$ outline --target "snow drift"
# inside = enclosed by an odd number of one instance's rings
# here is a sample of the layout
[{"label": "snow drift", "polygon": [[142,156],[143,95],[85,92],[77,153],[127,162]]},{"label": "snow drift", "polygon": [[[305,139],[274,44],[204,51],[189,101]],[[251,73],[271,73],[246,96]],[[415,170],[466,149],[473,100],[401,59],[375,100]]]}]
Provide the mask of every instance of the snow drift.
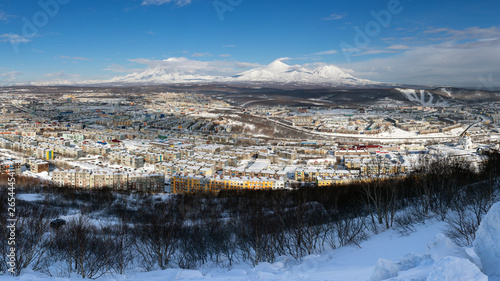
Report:
[{"label": "snow drift", "polygon": [[484,271],[487,275],[500,277],[500,203],[496,203],[491,208],[482,221],[476,234],[476,238],[473,244],[474,250],[480,259]]},{"label": "snow drift", "polygon": [[394,280],[406,280],[459,281],[468,281],[472,280],[483,281],[487,281],[488,277],[482,273],[478,266],[474,262],[472,258],[467,253],[464,248],[459,247],[443,234],[439,233],[432,242],[428,244],[427,254],[421,255],[410,254],[398,262],[380,259],[377,264],[373,273],[370,279],[371,281]]}]

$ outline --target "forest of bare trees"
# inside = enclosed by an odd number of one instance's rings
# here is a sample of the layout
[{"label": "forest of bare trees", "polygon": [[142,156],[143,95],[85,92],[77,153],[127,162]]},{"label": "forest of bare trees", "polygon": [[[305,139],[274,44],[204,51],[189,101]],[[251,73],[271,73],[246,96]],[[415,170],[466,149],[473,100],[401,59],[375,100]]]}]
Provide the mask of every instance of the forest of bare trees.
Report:
[{"label": "forest of bare trees", "polygon": [[[59,188],[31,180],[18,178],[18,192],[36,192],[45,196],[43,201],[17,201],[18,214],[16,255],[17,275],[26,268],[42,272],[50,276],[68,276],[73,273],[83,278],[97,278],[106,274],[120,274],[138,270],[147,271],[176,267],[194,269],[209,265],[227,267],[242,262],[255,265],[261,262],[274,262],[279,256],[288,255],[299,261],[308,255],[351,244],[356,245],[374,233],[395,227],[404,234],[415,230],[414,226],[432,218],[444,221],[448,224],[447,235],[461,245],[470,245],[483,216],[498,197],[498,178],[500,174],[500,154],[486,152],[488,159],[477,169],[462,161],[444,160],[428,163],[403,177],[388,179],[381,178],[371,181],[339,186],[319,187],[312,185],[301,185],[289,190],[259,191],[254,190],[236,191],[223,191],[216,195],[204,194],[161,196],[120,193],[105,190],[91,191]],[[7,254],[6,205],[0,204],[1,248],[0,273],[7,273]],[[49,226],[51,220],[70,214],[79,214],[68,217],[65,225],[55,229]],[[0,189],[0,201],[7,202],[7,189]]]}]

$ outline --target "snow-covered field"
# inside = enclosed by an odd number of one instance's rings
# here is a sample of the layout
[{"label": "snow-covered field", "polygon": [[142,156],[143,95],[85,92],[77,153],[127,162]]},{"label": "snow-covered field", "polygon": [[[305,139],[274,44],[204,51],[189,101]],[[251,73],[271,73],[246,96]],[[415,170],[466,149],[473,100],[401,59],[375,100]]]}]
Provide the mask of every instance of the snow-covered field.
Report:
[{"label": "snow-covered field", "polygon": [[25,201],[39,201],[44,200],[44,196],[40,194],[17,194],[17,199],[19,199]]},{"label": "snow-covered field", "polygon": [[[235,265],[230,269],[207,266],[200,270],[167,269],[162,271],[140,272],[124,275],[116,275],[103,277],[99,280],[152,280],[263,280],[369,280],[373,281],[384,280],[431,280],[435,281],[486,280],[496,281],[500,280],[499,264],[500,260],[500,203],[496,203],[484,219],[473,247],[465,248],[456,245],[441,233],[445,229],[445,224],[436,220],[431,220],[422,225],[416,226],[416,231],[406,236],[401,235],[397,230],[389,230],[373,236],[358,246],[354,245],[328,251],[320,255],[313,255],[307,256],[300,262],[286,256],[280,257],[275,263],[261,263],[255,267],[242,263]],[[20,277],[2,276],[1,280],[78,280],[80,277],[62,278],[47,277],[38,272],[25,270]],[[489,279],[483,272],[490,274]],[[476,256],[474,249],[478,252]]]},{"label": "snow-covered field", "polygon": [[341,137],[358,138],[367,141],[392,142],[404,142],[405,140],[410,141],[416,143],[420,143],[438,139],[457,139],[459,135],[463,132],[463,128],[457,128],[445,133],[436,133],[423,135],[419,135],[417,132],[405,131],[396,127],[391,127],[392,132],[385,132],[375,135],[349,134],[334,133],[318,132],[312,132],[320,135],[325,135],[337,137]]},{"label": "snow-covered field", "polygon": [[34,173],[28,170],[27,170],[23,172],[23,175],[35,178],[38,178],[42,180],[43,181],[50,181],[52,180],[52,176],[47,172],[46,171],[39,173]]}]

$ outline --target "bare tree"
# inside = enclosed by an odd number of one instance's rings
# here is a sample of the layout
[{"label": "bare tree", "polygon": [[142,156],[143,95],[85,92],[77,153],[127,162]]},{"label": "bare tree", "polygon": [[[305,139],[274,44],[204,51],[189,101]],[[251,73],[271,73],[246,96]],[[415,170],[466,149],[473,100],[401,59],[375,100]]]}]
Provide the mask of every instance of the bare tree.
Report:
[{"label": "bare tree", "polygon": [[165,203],[159,203],[149,207],[143,215],[143,223],[136,223],[133,230],[135,238],[134,247],[137,252],[141,257],[145,265],[151,269],[157,267],[161,269],[166,269],[170,264],[177,248],[177,237],[181,230],[181,221],[174,213],[170,206]]},{"label": "bare tree", "polygon": [[[46,233],[48,229],[47,208],[33,208],[29,205],[24,205],[19,201],[17,208],[17,214],[18,218],[15,222],[11,221],[7,221],[5,216],[0,217],[1,221],[2,233],[1,239],[2,257],[7,265],[8,255],[11,251],[11,247],[15,249],[14,261],[16,266],[13,274],[20,275],[21,271],[31,265],[36,269],[45,256],[46,247],[50,240]],[[10,234],[10,228],[11,224],[15,230],[15,240],[9,240]],[[3,215],[8,212],[2,212]]]},{"label": "bare tree", "polygon": [[117,274],[124,274],[128,266],[133,260],[132,249],[132,243],[133,239],[131,230],[126,219],[122,218],[120,221],[120,223],[114,226],[109,226],[103,229],[103,232],[111,236],[106,238],[112,241],[112,255],[111,266]]},{"label": "bare tree", "polygon": [[[73,271],[83,278],[96,279],[108,272],[111,265],[113,245],[109,239],[102,233],[101,229],[92,224],[89,218],[85,216],[81,216],[71,220],[61,229],[60,237],[57,241],[58,245],[58,249],[63,251],[63,255],[67,260],[69,268],[69,272]],[[74,269],[71,268],[73,263]]]},{"label": "bare tree", "polygon": [[386,229],[392,228],[396,212],[399,208],[399,197],[398,199],[399,189],[398,182],[392,180],[376,178],[363,184],[363,187],[365,195],[364,201],[370,215],[372,223],[376,230],[375,219],[377,220],[378,224],[384,224]]},{"label": "bare tree", "polygon": [[478,228],[479,224],[476,220],[473,213],[469,211],[464,208],[460,208],[455,212],[447,216],[445,220],[447,223],[447,228],[445,231],[446,236],[453,240],[457,245],[464,246],[470,246],[475,239],[475,235]]}]

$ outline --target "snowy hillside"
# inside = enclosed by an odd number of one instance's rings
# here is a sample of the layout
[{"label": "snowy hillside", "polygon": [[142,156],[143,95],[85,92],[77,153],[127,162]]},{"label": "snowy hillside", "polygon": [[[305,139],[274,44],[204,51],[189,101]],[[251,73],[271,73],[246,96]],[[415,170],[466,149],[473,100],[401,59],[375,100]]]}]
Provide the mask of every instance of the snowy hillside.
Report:
[{"label": "snowy hillside", "polygon": [[[441,96],[433,94],[430,92],[425,90],[405,89],[395,88],[400,92],[406,97],[409,101],[417,103],[423,106],[434,107],[445,107],[449,105]],[[452,95],[449,92],[446,93],[450,96]]]},{"label": "snowy hillside", "polygon": [[[242,263],[235,265],[230,269],[219,268],[209,264],[203,269],[199,270],[168,269],[161,271],[141,272],[125,275],[119,275],[104,277],[97,280],[109,281],[114,280],[148,280],[152,281],[161,280],[229,280],[233,281],[244,280],[281,280],[285,281],[298,280],[368,280],[372,281],[391,280],[414,280],[459,281],[488,280],[487,276],[482,273],[476,264],[480,264],[479,258],[471,248],[462,248],[457,246],[441,233],[445,227],[445,223],[432,220],[417,227],[416,231],[407,236],[402,236],[397,230],[389,230],[379,234],[360,244],[360,247],[354,245],[328,251],[324,254],[306,256],[300,263],[289,257],[281,257],[274,263],[261,263],[255,267]],[[2,276],[2,280],[30,280],[44,281],[53,279],[38,272],[24,271],[20,277]],[[490,215],[492,219],[500,214],[500,205],[497,206],[495,215]],[[83,280],[74,276],[70,278],[58,278],[62,280]],[[489,281],[500,280],[500,277],[490,276]],[[498,245],[484,244],[494,250]]]},{"label": "snowy hillside", "polygon": [[[275,263],[260,263],[255,267],[239,262],[229,269],[218,267],[212,264],[205,264],[202,269],[196,270],[171,269],[143,272],[138,268],[137,272],[124,275],[105,276],[98,279],[103,281],[126,280],[229,280],[233,281],[254,280],[367,280],[374,281],[391,280],[476,281],[500,281],[498,266],[500,259],[500,244],[498,244],[500,228],[500,202],[493,206],[485,217],[478,232],[474,247],[459,247],[441,233],[446,227],[445,223],[433,219],[415,227],[415,231],[406,236],[393,229],[373,236],[357,246],[353,245],[327,251],[319,255],[309,255],[298,261],[288,256],[280,256]],[[45,281],[53,278],[34,271],[26,270],[18,277],[3,275],[1,280],[22,280]],[[74,275],[69,278],[57,278],[61,280],[83,280]]]}]

